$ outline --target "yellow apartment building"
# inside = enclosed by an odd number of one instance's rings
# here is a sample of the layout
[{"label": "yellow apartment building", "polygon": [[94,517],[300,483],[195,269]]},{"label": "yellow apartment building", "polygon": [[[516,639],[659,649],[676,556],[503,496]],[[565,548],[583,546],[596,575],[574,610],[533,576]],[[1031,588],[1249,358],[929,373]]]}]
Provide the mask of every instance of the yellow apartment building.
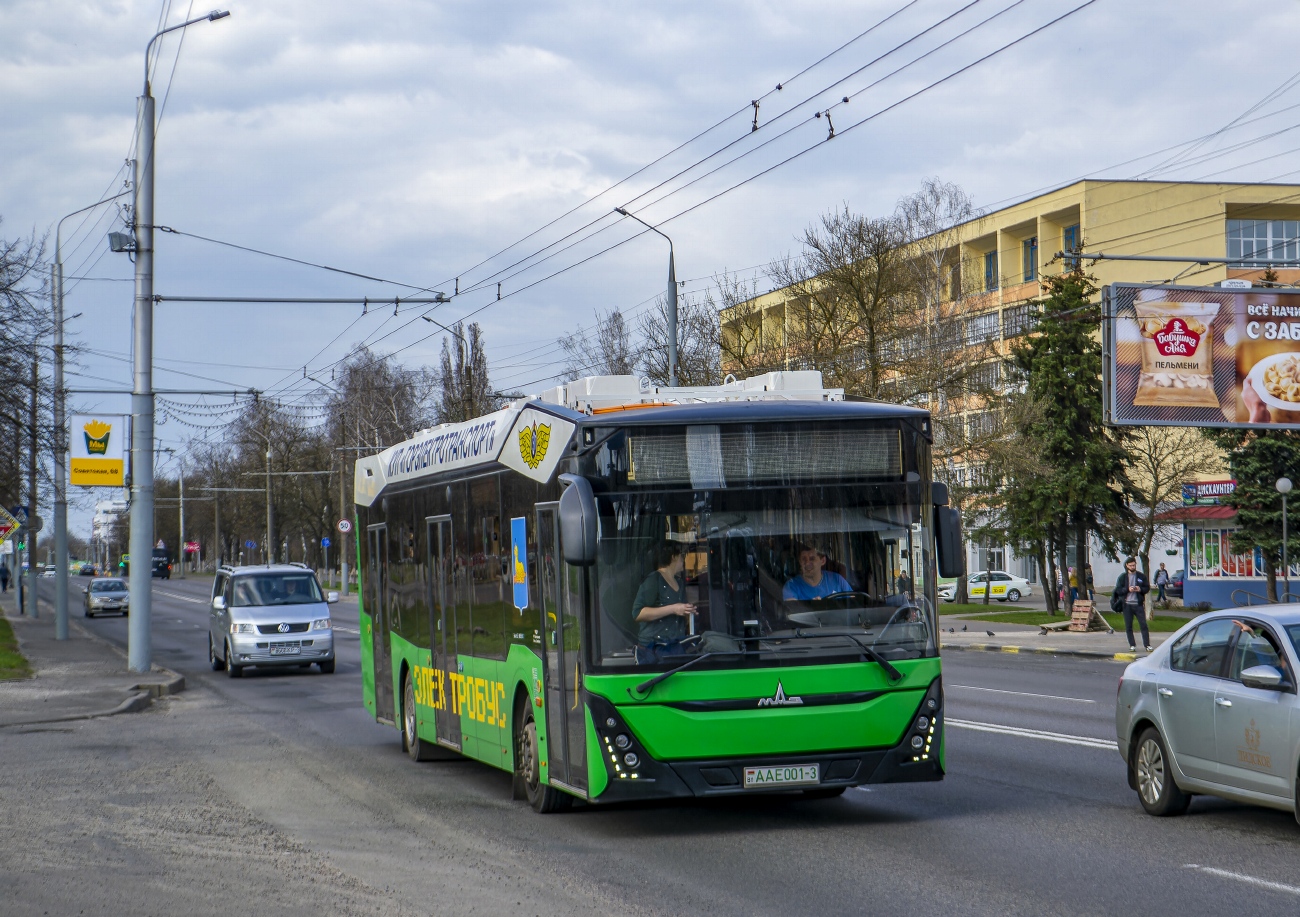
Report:
[{"label": "yellow apartment building", "polygon": [[[957,344],[988,344],[1005,355],[1012,340],[1032,330],[1036,318],[1030,303],[1043,293],[1042,280],[1066,269],[1072,253],[1192,260],[1099,260],[1087,264],[1099,287],[1118,282],[1178,283],[1193,286],[1216,286],[1228,280],[1257,282],[1274,262],[1290,262],[1275,269],[1280,284],[1300,282],[1300,185],[1112,180],[1082,180],[985,214],[943,233],[945,276],[936,317],[953,325]],[[779,289],[721,313],[725,371],[729,371],[726,341],[774,369],[807,368],[816,358],[788,345],[787,333],[800,305],[790,290]],[[1010,548],[970,547],[969,570],[1000,569],[1038,581],[1039,577],[1028,558],[1015,558]],[[988,417],[966,398],[931,408],[936,411],[955,410],[967,414],[972,430]],[[1176,545],[1160,545],[1151,560],[1167,561],[1171,570],[1184,566],[1179,538]],[[1113,582],[1118,572],[1095,551],[1089,551],[1098,583]],[[922,250],[933,240],[921,240],[913,245]],[[1222,260],[1198,263],[1197,258]]]}]

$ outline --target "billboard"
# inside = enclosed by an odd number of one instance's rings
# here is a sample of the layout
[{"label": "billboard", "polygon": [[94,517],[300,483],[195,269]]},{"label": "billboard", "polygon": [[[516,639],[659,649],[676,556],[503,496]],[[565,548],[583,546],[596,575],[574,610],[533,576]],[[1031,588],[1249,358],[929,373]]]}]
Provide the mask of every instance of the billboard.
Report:
[{"label": "billboard", "polygon": [[128,425],[125,417],[117,415],[73,415],[71,419],[69,448],[70,468],[70,484],[77,486],[125,486],[125,467],[124,454],[126,445]]},{"label": "billboard", "polygon": [[1102,291],[1106,422],[1118,425],[1166,425],[1211,427],[1251,427],[1300,428],[1300,293],[1263,288],[1198,288],[1167,285],[1112,284]]},{"label": "billboard", "polygon": [[1220,505],[1222,497],[1231,496],[1236,490],[1236,480],[1218,480],[1187,483],[1182,484],[1182,501],[1185,506],[1208,505]]}]

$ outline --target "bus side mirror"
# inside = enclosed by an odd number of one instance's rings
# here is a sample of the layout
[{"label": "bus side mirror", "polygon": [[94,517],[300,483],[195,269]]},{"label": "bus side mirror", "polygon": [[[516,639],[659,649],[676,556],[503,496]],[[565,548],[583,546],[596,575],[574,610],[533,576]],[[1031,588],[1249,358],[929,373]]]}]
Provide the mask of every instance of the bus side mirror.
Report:
[{"label": "bus side mirror", "polygon": [[945,577],[959,577],[965,574],[964,554],[961,535],[960,514],[956,509],[940,506],[934,508],[935,517],[936,543],[939,575]]},{"label": "bus side mirror", "polygon": [[559,500],[559,523],[564,561],[575,566],[591,566],[596,559],[597,527],[598,523],[596,501],[588,480],[580,475],[562,474],[558,479],[567,485]]}]

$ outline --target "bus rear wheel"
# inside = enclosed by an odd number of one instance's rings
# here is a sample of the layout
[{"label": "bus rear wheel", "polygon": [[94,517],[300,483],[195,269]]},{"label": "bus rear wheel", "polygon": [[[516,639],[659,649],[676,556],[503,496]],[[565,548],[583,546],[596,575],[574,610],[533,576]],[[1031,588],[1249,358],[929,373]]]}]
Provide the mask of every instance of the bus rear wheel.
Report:
[{"label": "bus rear wheel", "polygon": [[530,705],[522,717],[516,717],[515,736],[515,759],[516,775],[523,788],[528,801],[535,811],[543,814],[555,812],[569,807],[571,799],[568,795],[540,783],[540,764],[536,725],[532,710]]}]

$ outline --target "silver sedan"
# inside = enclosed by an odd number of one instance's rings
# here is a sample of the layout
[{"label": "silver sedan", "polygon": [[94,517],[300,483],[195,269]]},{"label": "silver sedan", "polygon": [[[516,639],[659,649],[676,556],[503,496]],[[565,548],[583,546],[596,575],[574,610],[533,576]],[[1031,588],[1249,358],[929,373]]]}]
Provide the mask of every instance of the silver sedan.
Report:
[{"label": "silver sedan", "polygon": [[1298,822],[1297,785],[1300,766],[1300,698],[1297,694],[1297,673],[1300,669],[1300,604],[1211,612],[1190,622],[1150,655],[1129,665],[1121,679],[1117,697],[1116,724],[1119,750],[1127,765],[1129,782],[1147,813],[1160,816],[1183,814],[1195,794],[1207,794],[1296,813]]}]

